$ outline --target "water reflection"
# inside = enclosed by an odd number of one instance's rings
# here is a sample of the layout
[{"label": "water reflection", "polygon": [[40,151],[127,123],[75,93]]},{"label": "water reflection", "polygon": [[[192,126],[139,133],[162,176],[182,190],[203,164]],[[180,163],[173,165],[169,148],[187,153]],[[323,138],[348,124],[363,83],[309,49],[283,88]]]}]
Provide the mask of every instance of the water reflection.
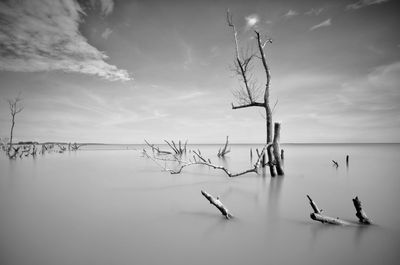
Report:
[{"label": "water reflection", "polygon": [[284,181],[284,176],[277,176],[275,177],[270,177],[269,187],[268,194],[268,217],[275,220],[279,218],[280,214],[279,215],[280,205],[280,199],[282,187],[283,179]]}]

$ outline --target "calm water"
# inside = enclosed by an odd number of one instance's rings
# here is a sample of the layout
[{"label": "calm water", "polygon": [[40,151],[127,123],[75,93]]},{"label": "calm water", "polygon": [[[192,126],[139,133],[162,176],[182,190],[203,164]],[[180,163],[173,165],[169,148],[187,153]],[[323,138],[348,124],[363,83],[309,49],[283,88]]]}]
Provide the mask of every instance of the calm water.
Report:
[{"label": "calm water", "polygon": [[[0,265],[17,265],[144,264],[380,264],[399,264],[400,252],[400,145],[285,145],[286,177],[272,177],[252,174],[230,179],[222,172],[202,167],[191,167],[178,176],[163,172],[152,161],[142,157],[139,151],[131,150],[140,146],[100,147],[87,147],[82,151],[60,154],[46,154],[35,159],[27,158],[10,161],[1,153],[0,160]],[[311,209],[306,199],[306,193],[329,215],[351,221],[357,221],[351,199],[357,194],[360,198],[367,214],[376,225],[362,227],[342,227],[319,224],[308,217]],[[234,171],[250,167],[249,145],[234,145],[226,160],[217,160],[216,155],[219,146],[204,145],[199,148],[216,163],[225,165]],[[201,189],[218,196],[236,217],[228,221],[199,194]],[[351,155],[349,169],[345,165],[345,154]],[[340,163],[339,169],[332,167],[332,158]]]}]

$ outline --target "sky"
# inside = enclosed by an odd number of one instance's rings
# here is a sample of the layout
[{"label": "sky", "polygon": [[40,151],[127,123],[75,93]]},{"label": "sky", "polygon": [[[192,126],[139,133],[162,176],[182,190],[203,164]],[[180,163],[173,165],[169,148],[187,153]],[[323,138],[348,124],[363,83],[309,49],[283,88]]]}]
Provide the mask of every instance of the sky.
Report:
[{"label": "sky", "polygon": [[[285,143],[364,142],[400,142],[400,35],[398,35],[400,3],[394,0],[303,0],[283,1],[267,0],[228,1],[96,0],[81,1],[67,0],[0,0],[0,137],[9,137],[10,117],[7,100],[20,95],[24,110],[16,115],[15,140],[121,143],[143,143],[143,138],[159,144],[164,139],[186,140],[190,143],[222,143],[228,134],[232,143],[262,143],[265,139],[265,119],[261,108],[232,109],[230,104],[237,103],[233,91],[242,85],[232,69],[235,52],[232,32],[226,23],[226,10],[229,9],[238,32],[240,50],[244,53],[255,52],[254,29],[273,41],[264,48],[272,76],[270,85],[271,105],[275,105],[272,119],[282,123],[281,141]],[[260,88],[266,83],[260,62],[257,58],[253,63],[252,74]]]}]

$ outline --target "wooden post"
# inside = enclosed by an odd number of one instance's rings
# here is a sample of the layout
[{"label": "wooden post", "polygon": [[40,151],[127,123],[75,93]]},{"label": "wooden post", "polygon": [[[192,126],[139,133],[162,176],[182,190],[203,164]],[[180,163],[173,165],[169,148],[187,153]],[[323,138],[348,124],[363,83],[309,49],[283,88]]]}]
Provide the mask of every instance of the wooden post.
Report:
[{"label": "wooden post", "polygon": [[356,210],[356,215],[358,218],[360,223],[365,224],[371,224],[371,220],[368,218],[366,214],[362,208],[361,202],[358,197],[357,195],[354,199],[352,199],[354,205]]},{"label": "wooden post", "polygon": [[275,166],[273,162],[273,154],[272,147],[273,147],[272,145],[268,146],[267,151],[267,152],[269,164],[270,173],[271,177],[273,177],[277,175]]},{"label": "wooden post", "polygon": [[348,168],[349,164],[349,155],[346,155],[346,165]]},{"label": "wooden post", "polygon": [[202,195],[210,202],[210,204],[214,205],[222,214],[227,219],[233,218],[233,217],[229,212],[228,210],[222,203],[219,199],[219,197],[215,198],[213,196],[202,190],[201,191]]},{"label": "wooden post", "polygon": [[276,122],[274,125],[274,133],[273,148],[273,152],[275,160],[275,164],[278,176],[279,175],[284,175],[284,172],[282,164],[280,149],[280,128],[281,124]]}]

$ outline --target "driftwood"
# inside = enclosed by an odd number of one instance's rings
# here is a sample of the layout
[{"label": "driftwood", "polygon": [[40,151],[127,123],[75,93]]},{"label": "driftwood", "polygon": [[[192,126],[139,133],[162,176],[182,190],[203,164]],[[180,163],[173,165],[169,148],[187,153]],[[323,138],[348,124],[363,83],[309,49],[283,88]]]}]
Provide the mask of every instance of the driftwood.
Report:
[{"label": "driftwood", "polygon": [[336,218],[320,214],[312,213],[310,215],[311,219],[315,220],[316,221],[320,221],[318,222],[324,223],[336,225],[351,225],[351,223],[345,221],[338,218],[338,217]]},{"label": "driftwood", "polygon": [[233,218],[233,215],[230,214],[229,211],[222,203],[219,199],[219,197],[215,198],[213,196],[206,192],[202,190],[201,189],[201,194],[213,205],[221,212],[223,216],[227,219]]},{"label": "driftwood", "polygon": [[[8,151],[8,155],[10,159],[15,159],[18,154],[19,151],[21,147],[19,145],[17,148],[13,147],[12,146]],[[11,148],[13,148],[11,149],[15,152],[11,155],[10,150]]]},{"label": "driftwood", "polygon": [[357,195],[354,199],[352,199],[354,205],[356,210],[356,215],[358,218],[360,223],[365,224],[371,224],[371,220],[368,218],[366,214],[362,208],[361,202],[358,197]]},{"label": "driftwood", "polygon": [[175,144],[175,143],[172,139],[170,144],[167,140],[164,140],[168,145],[174,152],[177,155],[181,155],[185,153],[186,153],[187,139],[183,147],[181,141],[179,140],[178,144]]},{"label": "driftwood", "polygon": [[[183,161],[182,156],[174,155],[170,155],[170,159],[159,159],[153,152],[153,156],[151,156],[147,153],[145,149],[143,149],[143,155],[151,159],[152,160],[165,171],[169,172],[171,174],[180,174],[184,168],[194,165],[201,165],[209,167],[215,169],[221,170],[230,177],[235,177],[243,175],[249,173],[258,173],[258,169],[261,163],[261,159],[266,151],[267,148],[273,144],[271,143],[266,145],[265,145],[260,154],[257,150],[258,158],[252,168],[235,173],[230,172],[230,170],[223,166],[217,165],[212,162],[210,158],[206,158],[201,154],[200,150],[197,151],[193,150],[189,150],[193,155],[192,159],[184,160]],[[164,165],[160,164],[157,160],[162,160],[166,162],[168,161],[175,162],[178,164],[176,168],[173,169],[169,168],[168,169],[166,164]],[[154,145],[149,144],[150,147]]]},{"label": "driftwood", "polygon": [[172,174],[177,174],[181,173],[184,168],[189,166],[196,165],[204,165],[212,168],[221,170],[226,173],[229,177],[235,177],[243,175],[249,173],[254,172],[252,173],[257,173],[260,165],[261,159],[266,149],[271,144],[267,144],[262,150],[256,162],[253,166],[254,167],[237,173],[231,173],[228,169],[223,166],[212,164],[211,159],[203,157],[200,151],[191,151],[195,154],[193,157],[193,161],[191,160],[187,161],[177,160],[178,161],[180,165],[178,169],[169,169],[165,168],[165,170],[170,172]]},{"label": "driftwood", "polygon": [[316,221],[323,223],[338,225],[350,225],[350,223],[340,219],[328,216],[322,214],[322,209],[319,209],[315,202],[313,201],[309,195],[307,195],[307,197],[309,200],[309,202],[314,212],[310,214],[310,218]]},{"label": "driftwood", "polygon": [[333,164],[337,169],[339,166],[338,162],[334,160],[332,160]]},{"label": "driftwood", "polygon": [[160,150],[158,147],[153,144],[151,144],[145,139],[144,138],[145,143],[151,148],[153,152],[155,151],[159,154],[172,154],[171,152],[167,151]]},{"label": "driftwood", "polygon": [[228,153],[230,152],[230,149],[226,149],[228,148],[228,136],[226,136],[226,142],[223,148],[222,149],[220,148],[217,154],[218,157],[223,157]]}]

